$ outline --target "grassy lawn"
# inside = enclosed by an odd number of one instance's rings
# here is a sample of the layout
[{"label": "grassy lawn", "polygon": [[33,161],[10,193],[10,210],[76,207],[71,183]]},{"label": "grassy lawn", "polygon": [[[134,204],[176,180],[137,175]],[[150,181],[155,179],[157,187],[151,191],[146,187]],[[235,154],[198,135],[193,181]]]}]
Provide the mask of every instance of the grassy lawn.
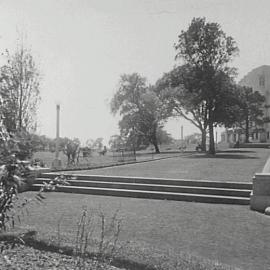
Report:
[{"label": "grassy lawn", "polygon": [[97,169],[86,171],[80,171],[79,174],[94,174],[128,176],[157,177],[172,178],[195,179],[223,181],[251,182],[254,173],[261,171],[269,155],[269,149],[242,149],[238,150],[229,150],[217,153],[218,154],[214,157],[198,153],[188,154],[172,158],[150,162],[113,167],[109,168]]},{"label": "grassy lawn", "polygon": [[[89,164],[94,165],[110,163],[116,162],[114,161],[112,153],[109,153],[104,156],[97,153],[93,153],[91,157],[85,158],[80,158],[80,164],[83,165],[87,165]],[[46,165],[50,167],[52,163],[55,158],[55,154],[54,152],[44,151],[42,152],[38,152],[34,153],[34,157],[32,158],[38,158],[44,161]],[[63,152],[59,152],[59,157],[63,166],[65,167],[67,164],[67,157]]]},{"label": "grassy lawn", "polygon": [[[142,263],[156,264],[166,261],[165,256],[171,261],[191,255],[200,258],[212,260],[246,270],[268,270],[270,265],[270,217],[251,211],[248,206],[221,205],[183,202],[139,199],[57,193],[46,193],[47,198],[44,206],[31,206],[29,217],[24,219],[22,226],[34,228],[38,231],[40,239],[55,241],[58,237],[58,226],[61,219],[61,240],[66,244],[74,242],[74,235],[76,231],[77,222],[84,205],[89,209],[101,209],[107,217],[112,215],[115,211],[119,209],[119,216],[123,221],[120,238],[122,243],[128,243],[122,254],[126,258]],[[220,152],[214,157],[198,153],[188,153],[181,156],[161,160],[94,170],[80,171],[79,173],[134,176],[161,177],[195,179],[205,179],[223,181],[235,181],[250,182],[254,173],[261,171],[269,155],[269,149],[240,149]],[[188,269],[225,269],[223,268],[203,268],[196,267]],[[21,196],[33,196],[33,192],[27,192]],[[177,268],[172,266],[171,270]]]},{"label": "grassy lawn", "polygon": [[[104,155],[100,155],[94,151],[90,157],[84,158],[80,155],[79,163],[73,166],[74,168],[79,167],[79,168],[84,167],[90,168],[102,165],[119,164],[123,163],[123,161],[119,161],[119,157],[120,153],[113,153],[109,151]],[[175,150],[165,151],[159,154],[155,154],[151,150],[139,151],[136,152],[136,160],[139,161],[152,160],[157,159],[174,156],[178,156],[182,154],[179,150]],[[42,152],[38,152],[34,153],[33,159],[41,159],[45,163],[47,167],[50,167],[55,158],[55,152],[44,151]],[[67,168],[67,159],[66,155],[62,152],[60,152],[59,155],[63,168]],[[126,162],[130,161],[130,158],[125,157],[124,161]],[[127,153],[124,154],[127,155]]]},{"label": "grassy lawn", "polygon": [[[120,237],[121,242],[131,241],[124,251],[133,250],[132,255],[134,260],[149,261],[153,262],[161,258],[164,253],[171,259],[178,257],[183,253],[198,256],[248,270],[269,270],[270,260],[269,254],[270,248],[270,217],[249,210],[248,206],[220,205],[182,202],[110,197],[57,193],[46,193],[47,198],[44,206],[32,206],[29,217],[25,218],[21,225],[36,228],[41,239],[57,239],[57,225],[61,218],[61,233],[66,242],[73,242],[76,229],[76,224],[83,205],[90,209],[101,209],[107,216],[111,216],[116,210],[120,210],[119,215],[123,220],[123,225]],[[23,196],[33,196],[33,192],[23,193]],[[145,258],[140,258],[140,252],[135,250],[142,250]]]}]

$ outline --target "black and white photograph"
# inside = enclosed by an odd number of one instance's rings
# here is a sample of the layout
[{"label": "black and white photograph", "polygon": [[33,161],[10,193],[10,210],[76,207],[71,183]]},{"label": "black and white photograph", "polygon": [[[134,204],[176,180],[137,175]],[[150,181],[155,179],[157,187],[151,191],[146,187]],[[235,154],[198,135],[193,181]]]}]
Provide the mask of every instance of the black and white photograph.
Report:
[{"label": "black and white photograph", "polygon": [[238,0],[0,0],[0,270],[252,270],[270,270],[270,0]]}]

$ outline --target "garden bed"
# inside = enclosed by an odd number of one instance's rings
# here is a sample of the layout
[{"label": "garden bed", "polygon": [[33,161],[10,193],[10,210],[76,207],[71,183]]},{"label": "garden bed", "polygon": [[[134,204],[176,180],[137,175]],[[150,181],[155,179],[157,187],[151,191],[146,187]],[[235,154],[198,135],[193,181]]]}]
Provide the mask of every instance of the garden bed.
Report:
[{"label": "garden bed", "polygon": [[23,245],[19,245],[11,249],[5,250],[0,256],[0,270],[9,270],[7,269],[17,270],[44,269],[48,270],[49,269],[54,270],[52,269],[62,270],[89,269],[93,270],[97,269],[108,270],[115,270],[120,269],[113,266],[102,264],[97,267],[97,261],[90,259],[84,260],[83,264],[78,262],[78,259],[73,256],[70,256],[55,252],[46,251]]}]

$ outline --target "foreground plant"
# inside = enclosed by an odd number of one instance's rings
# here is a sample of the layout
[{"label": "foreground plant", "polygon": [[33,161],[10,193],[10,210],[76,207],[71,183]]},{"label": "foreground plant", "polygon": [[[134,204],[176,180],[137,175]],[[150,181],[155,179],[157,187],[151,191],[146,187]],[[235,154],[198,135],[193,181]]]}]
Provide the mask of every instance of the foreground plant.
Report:
[{"label": "foreground plant", "polygon": [[86,207],[83,207],[81,214],[78,219],[75,232],[74,233],[74,241],[70,242],[70,241],[62,243],[64,239],[64,235],[61,230],[61,224],[62,216],[57,225],[57,236],[52,238],[54,239],[48,243],[52,248],[56,247],[59,252],[64,253],[73,254],[74,258],[74,264],[76,268],[82,270],[87,268],[90,259],[92,261],[91,264],[93,270],[106,269],[115,259],[123,248],[123,244],[120,245],[119,238],[122,228],[122,222],[120,218],[118,218],[118,210],[113,215],[109,217],[100,210],[93,210],[89,211]]},{"label": "foreground plant", "polygon": [[[42,194],[46,191],[53,191],[60,185],[68,185],[65,176],[61,175],[53,180],[49,183],[42,186],[32,199],[22,198],[18,199],[18,193],[27,190],[30,185],[33,184],[36,174],[34,167],[32,167],[28,161],[22,161],[18,158],[22,156],[22,149],[25,154],[25,147],[22,148],[23,142],[15,136],[7,132],[4,126],[0,124],[0,239],[1,243],[0,247],[1,251],[9,247],[11,242],[11,248],[17,243],[24,243],[24,238],[29,237],[29,232],[25,233],[7,232],[15,226],[15,220],[20,222],[20,215],[24,216],[26,211],[27,215],[28,213],[27,207],[30,203],[35,202],[42,203],[46,197]],[[30,233],[33,237],[33,232]]]}]

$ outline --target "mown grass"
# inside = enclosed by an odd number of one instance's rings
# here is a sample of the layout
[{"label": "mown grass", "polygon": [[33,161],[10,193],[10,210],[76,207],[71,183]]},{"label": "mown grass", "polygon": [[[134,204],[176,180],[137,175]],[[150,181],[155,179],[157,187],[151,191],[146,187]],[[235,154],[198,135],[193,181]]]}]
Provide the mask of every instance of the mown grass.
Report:
[{"label": "mown grass", "polygon": [[196,179],[222,181],[251,182],[253,177],[256,172],[261,172],[262,169],[269,155],[269,149],[242,149],[238,150],[230,150],[219,152],[214,157],[206,154],[196,153],[187,153],[177,157],[167,159],[144,163],[98,169],[87,171],[80,171],[79,174],[94,174],[109,175],[130,176],[157,177],[182,179]]},{"label": "mown grass", "polygon": [[[31,208],[29,217],[24,219],[22,226],[36,229],[39,233],[39,238],[54,241],[58,236],[57,227],[61,218],[61,236],[64,242],[72,243],[76,229],[76,224],[83,205],[90,209],[101,209],[109,217],[119,208],[119,216],[123,221],[122,230],[120,236],[120,240],[124,247],[122,256],[127,259],[156,266],[164,265],[160,269],[230,269],[223,266],[218,266],[206,260],[217,261],[221,263],[247,270],[263,270],[269,269],[270,261],[269,255],[270,245],[270,218],[261,214],[252,211],[246,206],[218,205],[184,202],[136,199],[57,193],[48,193],[45,205]],[[25,196],[34,196],[31,192],[23,194]],[[186,263],[186,268],[181,268]],[[175,268],[178,262],[180,266]],[[187,268],[188,264],[192,268]]]},{"label": "mown grass", "polygon": [[[59,153],[59,159],[61,160],[62,168],[64,169],[68,168],[73,169],[88,168],[92,168],[107,165],[111,165],[122,164],[126,162],[134,161],[134,157],[127,157],[127,155],[133,153],[125,153],[125,157],[123,160],[121,157],[121,153],[115,153],[108,151],[105,155],[101,155],[97,152],[93,152],[90,156],[85,158],[80,155],[78,163],[69,165],[68,164],[67,156],[62,152]],[[155,154],[150,148],[150,150],[138,151],[136,153],[136,161],[140,162],[141,161],[152,160],[169,157],[178,156],[182,154],[178,149],[174,150],[166,151],[159,154]],[[39,159],[43,161],[47,167],[51,167],[52,164],[55,158],[55,153],[47,151],[34,152],[33,159]]]},{"label": "mown grass", "polygon": [[[31,207],[29,217],[25,218],[22,224],[24,228],[28,226],[35,229],[39,232],[39,239],[47,241],[55,241],[59,235],[58,230],[61,219],[61,238],[64,244],[72,244],[77,220],[84,205],[89,209],[101,209],[109,218],[117,209],[123,222],[120,240],[124,247],[121,257],[138,263],[136,265],[147,265],[153,267],[148,269],[168,269],[203,270],[232,269],[228,265],[247,270],[265,270],[270,268],[270,218],[261,214],[251,211],[248,206],[221,205],[181,202],[109,197],[56,193],[48,193],[45,206]],[[220,152],[214,157],[198,153],[194,153],[164,160],[124,166],[86,171],[82,173],[136,176],[163,177],[194,179],[206,179],[224,181],[235,181],[250,182],[254,173],[261,171],[268,156],[268,149],[244,149],[231,151]],[[33,192],[23,194],[23,196],[33,196]]]}]

